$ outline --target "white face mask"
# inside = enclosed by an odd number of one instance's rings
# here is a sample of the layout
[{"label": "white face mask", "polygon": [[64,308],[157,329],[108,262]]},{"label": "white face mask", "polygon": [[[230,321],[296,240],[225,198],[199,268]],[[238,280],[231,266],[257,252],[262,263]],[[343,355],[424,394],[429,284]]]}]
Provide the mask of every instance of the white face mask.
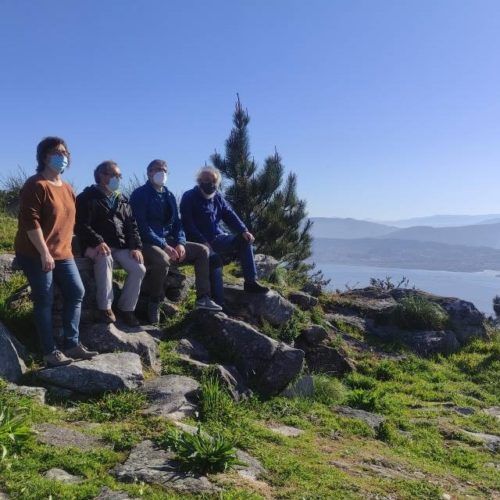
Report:
[{"label": "white face mask", "polygon": [[167,173],[163,172],[164,171],[160,171],[156,173],[155,173],[152,179],[152,181],[155,185],[159,186],[163,186],[166,184],[168,176]]}]

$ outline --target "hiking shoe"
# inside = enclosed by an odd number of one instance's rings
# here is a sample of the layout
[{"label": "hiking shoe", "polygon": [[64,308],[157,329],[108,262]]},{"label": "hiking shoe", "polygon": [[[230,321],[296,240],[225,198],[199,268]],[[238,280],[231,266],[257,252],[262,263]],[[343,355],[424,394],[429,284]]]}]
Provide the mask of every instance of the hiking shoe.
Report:
[{"label": "hiking shoe", "polygon": [[140,324],[138,320],[133,311],[127,311],[117,310],[117,313],[119,317],[123,322],[129,326],[134,327],[139,326]]},{"label": "hiking shoe", "polygon": [[244,285],[244,291],[250,293],[261,293],[263,294],[268,292],[269,288],[262,285],[256,281],[252,282],[245,282]]},{"label": "hiking shoe", "polygon": [[222,307],[213,301],[208,295],[205,295],[196,300],[195,304],[195,308],[198,309],[203,309],[213,311],[222,311]]},{"label": "hiking shoe", "polygon": [[98,311],[98,322],[109,324],[116,322],[116,318],[115,315],[111,309],[101,310],[100,308]]},{"label": "hiking shoe", "polygon": [[68,357],[59,350],[55,350],[49,354],[42,356],[45,363],[46,367],[50,368],[51,367],[63,366],[71,364],[74,360],[70,357]]},{"label": "hiking shoe", "polygon": [[70,357],[74,359],[79,359],[88,360],[99,354],[98,352],[94,351],[90,351],[80,343],[76,346],[65,350],[65,354]]},{"label": "hiking shoe", "polygon": [[158,324],[160,321],[160,302],[158,301],[149,301],[147,307],[147,317],[150,324]]}]

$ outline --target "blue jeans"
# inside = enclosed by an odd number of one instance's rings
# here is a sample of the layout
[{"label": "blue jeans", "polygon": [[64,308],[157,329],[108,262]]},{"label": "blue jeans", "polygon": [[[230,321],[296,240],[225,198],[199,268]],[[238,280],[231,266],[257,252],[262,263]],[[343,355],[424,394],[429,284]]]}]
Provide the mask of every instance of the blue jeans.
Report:
[{"label": "blue jeans", "polygon": [[[245,282],[255,282],[257,274],[254,258],[252,245],[245,240],[241,235],[223,234],[218,236],[210,243],[214,253],[219,255],[230,254],[236,254],[239,258],[242,269]],[[214,258],[215,256],[211,254],[210,261],[210,277],[212,296],[215,302],[222,306],[224,302],[222,263],[221,259]]]},{"label": "blue jeans", "polygon": [[52,310],[54,290],[54,281],[62,291],[63,303],[63,326],[64,342],[63,349],[69,349],[79,344],[79,327],[82,301],[85,291],[77,266],[73,259],[55,260],[55,267],[52,271],[44,272],[41,265],[41,259],[23,256],[18,254],[16,258],[17,262],[26,275],[32,291],[32,298],[34,306],[34,319],[44,355],[49,354],[56,349],[53,332],[52,315]]}]

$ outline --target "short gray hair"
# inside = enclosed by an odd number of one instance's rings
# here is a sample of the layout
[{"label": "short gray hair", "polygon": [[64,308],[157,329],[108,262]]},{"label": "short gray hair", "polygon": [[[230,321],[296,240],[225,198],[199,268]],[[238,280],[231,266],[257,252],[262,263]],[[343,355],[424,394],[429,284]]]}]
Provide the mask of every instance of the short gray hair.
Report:
[{"label": "short gray hair", "polygon": [[204,173],[209,173],[215,176],[216,180],[216,186],[219,187],[221,183],[222,179],[222,175],[219,169],[215,168],[217,167],[209,166],[205,165],[199,169],[196,175],[196,182],[199,183]]}]

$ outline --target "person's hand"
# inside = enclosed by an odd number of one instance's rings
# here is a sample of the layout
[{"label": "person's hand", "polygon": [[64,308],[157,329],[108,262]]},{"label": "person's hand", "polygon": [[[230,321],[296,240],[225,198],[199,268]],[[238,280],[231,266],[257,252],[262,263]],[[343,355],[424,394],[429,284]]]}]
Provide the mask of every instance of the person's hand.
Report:
[{"label": "person's hand", "polygon": [[143,264],[144,262],[143,256],[141,251],[137,249],[135,249],[130,251],[130,255],[134,260],[140,264]]},{"label": "person's hand", "polygon": [[175,248],[172,247],[167,244],[166,246],[165,244],[164,250],[167,254],[170,260],[176,263],[179,257],[177,252]]},{"label": "person's hand", "polygon": [[242,233],[242,237],[249,243],[251,244],[255,241],[255,237],[248,231],[246,231]]},{"label": "person's hand", "polygon": [[183,262],[186,256],[186,250],[184,245],[180,244],[178,244],[175,248],[176,251],[178,255],[178,263]]},{"label": "person's hand", "polygon": [[111,250],[108,245],[104,242],[102,242],[96,247],[97,255],[105,255],[103,256],[109,255],[111,254]]},{"label": "person's hand", "polygon": [[46,272],[52,271],[55,267],[55,262],[53,258],[48,251],[41,255],[41,261],[42,269],[45,273]]}]

